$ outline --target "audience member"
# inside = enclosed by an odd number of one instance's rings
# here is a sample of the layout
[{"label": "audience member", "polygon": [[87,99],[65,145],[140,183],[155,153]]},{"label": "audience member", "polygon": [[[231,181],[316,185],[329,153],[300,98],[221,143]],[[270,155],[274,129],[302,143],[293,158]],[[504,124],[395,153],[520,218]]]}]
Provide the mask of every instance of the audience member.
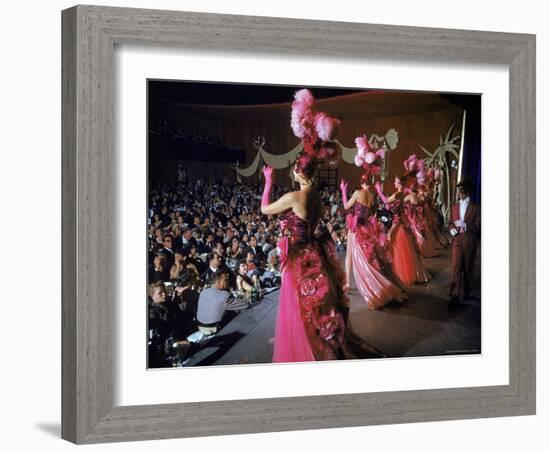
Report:
[{"label": "audience member", "polygon": [[[156,318],[150,322],[151,333],[155,335],[155,347],[160,352],[168,350],[159,341],[173,335],[176,342],[193,332],[198,324],[208,333],[222,325],[219,316],[224,311],[240,311],[249,307],[252,291],[260,298],[266,289],[276,288],[280,283],[280,251],[277,245],[280,235],[277,225],[277,217],[260,215],[260,192],[258,186],[245,184],[230,184],[228,180],[202,179],[191,180],[187,173],[179,182],[163,181],[149,186],[148,241],[148,282],[155,287],[150,296],[150,313]],[[339,203],[339,194],[331,194],[330,190],[324,188],[321,192],[324,208],[323,219],[320,225],[330,232],[338,251],[345,250],[345,219],[341,209],[333,207]],[[280,186],[275,186],[273,195],[280,196],[285,192]],[[162,357],[159,353],[153,363],[161,364]],[[171,321],[171,333],[166,333],[167,323]],[[225,300],[224,307],[220,306],[222,296]]]}]

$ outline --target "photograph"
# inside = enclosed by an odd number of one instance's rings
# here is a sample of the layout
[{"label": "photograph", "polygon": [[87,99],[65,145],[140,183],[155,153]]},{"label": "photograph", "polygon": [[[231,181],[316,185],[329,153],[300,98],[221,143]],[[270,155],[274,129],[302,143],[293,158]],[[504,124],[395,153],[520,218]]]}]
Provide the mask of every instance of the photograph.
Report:
[{"label": "photograph", "polygon": [[[97,4],[33,1],[5,3],[1,29],[5,67],[1,72],[4,137],[1,168],[5,305],[2,449],[62,450],[90,444],[94,450],[167,450],[196,445],[201,450],[277,450],[295,448],[334,450],[344,446],[407,450],[540,449],[548,441],[550,417],[549,352],[550,291],[549,260],[550,187],[544,173],[550,162],[545,136],[550,98],[550,30],[543,2],[528,0],[510,9],[495,0],[445,5],[437,1],[356,2],[237,1],[105,0]],[[40,258],[30,253],[38,237]]]},{"label": "photograph", "polygon": [[147,273],[146,300],[147,327],[145,343],[148,369],[181,368],[220,365],[321,362],[360,359],[481,355],[481,160],[481,94],[356,88],[229,83],[181,80],[147,79],[147,209],[144,213]]}]

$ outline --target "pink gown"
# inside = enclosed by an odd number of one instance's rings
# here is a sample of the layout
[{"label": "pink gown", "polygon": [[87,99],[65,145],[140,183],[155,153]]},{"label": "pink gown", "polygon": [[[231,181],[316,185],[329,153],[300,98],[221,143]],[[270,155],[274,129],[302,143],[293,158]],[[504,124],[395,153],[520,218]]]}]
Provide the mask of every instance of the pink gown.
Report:
[{"label": "pink gown", "polygon": [[397,199],[391,204],[394,215],[393,223],[392,254],[392,270],[403,285],[411,285],[415,283],[423,283],[428,281],[432,278],[429,273],[425,268],[414,244],[408,225],[407,217],[404,211],[402,200]]},{"label": "pink gown", "polygon": [[424,212],[424,207],[420,204],[413,204],[406,201],[404,209],[410,230],[415,240],[418,249],[423,257],[428,258],[439,256],[440,252],[438,250],[439,244],[431,229],[428,225]]},{"label": "pink gown", "polygon": [[436,248],[441,249],[448,247],[449,241],[445,236],[441,230],[440,220],[438,211],[434,205],[431,199],[427,198],[422,202],[424,215],[426,219],[427,226],[429,227],[436,239],[438,244]]},{"label": "pink gown", "polygon": [[386,234],[382,225],[378,223],[374,213],[366,206],[355,202],[353,214],[348,215],[347,224],[350,231],[347,249],[351,254],[353,274],[358,291],[366,302],[369,309],[376,309],[382,307],[394,299],[400,301],[406,299],[406,294],[384,274],[384,268],[389,265],[390,259],[386,244]]},{"label": "pink gown", "polygon": [[316,236],[314,232],[317,224],[305,222],[290,210],[281,222],[284,235],[278,244],[281,250],[282,280],[280,292],[279,308],[276,323],[273,362],[298,362],[341,359],[345,357],[343,347],[349,308],[349,301],[343,292],[344,274],[335,256],[334,244],[329,236]]}]

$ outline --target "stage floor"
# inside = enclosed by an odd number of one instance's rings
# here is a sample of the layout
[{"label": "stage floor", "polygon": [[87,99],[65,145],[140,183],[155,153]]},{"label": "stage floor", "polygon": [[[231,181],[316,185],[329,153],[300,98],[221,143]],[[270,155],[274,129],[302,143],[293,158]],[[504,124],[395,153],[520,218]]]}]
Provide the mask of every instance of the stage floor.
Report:
[{"label": "stage floor", "polygon": [[[450,276],[450,250],[446,250],[441,256],[423,260],[433,277],[429,283],[408,288],[409,299],[404,304],[392,303],[379,310],[369,310],[352,283],[352,288],[349,294],[351,305],[350,319],[353,330],[365,341],[379,350],[388,357],[407,357],[481,353],[481,343],[480,260],[477,261],[473,297],[457,308],[448,308]],[[185,366],[264,363],[271,362],[273,350],[273,339],[279,294],[277,290],[267,295],[255,306],[239,314],[202,349],[190,358]]]}]

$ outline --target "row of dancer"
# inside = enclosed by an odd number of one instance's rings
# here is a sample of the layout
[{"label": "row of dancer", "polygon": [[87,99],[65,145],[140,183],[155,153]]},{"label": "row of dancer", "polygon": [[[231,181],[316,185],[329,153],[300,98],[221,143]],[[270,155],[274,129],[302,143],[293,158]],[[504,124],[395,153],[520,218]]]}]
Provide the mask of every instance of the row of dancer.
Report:
[{"label": "row of dancer", "polygon": [[[336,167],[341,156],[341,148],[333,141],[339,120],[317,110],[314,96],[306,88],[296,92],[292,105],[291,122],[292,131],[302,141],[303,149],[298,156],[292,171],[298,189],[275,200],[271,199],[274,177],[272,167],[264,166],[265,183],[261,204],[261,213],[268,215],[280,215],[281,236],[279,242],[282,277],[275,331],[273,362],[291,362],[381,356],[379,351],[360,339],[352,330],[348,319],[350,308],[347,293],[352,269],[358,287],[370,308],[380,308],[393,299],[404,301],[406,297],[405,287],[416,282],[428,282],[430,275],[422,263],[421,256],[436,252],[449,243],[440,229],[437,214],[430,202],[430,184],[421,182],[424,175],[430,181],[429,173],[410,167],[418,163],[410,159],[406,163],[406,174],[395,181],[395,193],[386,198],[379,184],[374,186],[377,196],[393,213],[393,223],[388,233],[376,217],[376,199],[371,180],[380,174],[384,151],[372,150],[365,135],[356,139],[357,148],[356,165],[364,170],[360,189],[347,199],[347,182],[341,184],[345,208],[354,208],[347,221],[349,232],[346,271],[341,270],[332,239],[318,227],[321,217],[322,201],[316,189],[315,174],[320,164]],[[472,247],[467,245],[476,238],[467,234],[479,231],[478,209],[462,205],[452,209],[453,231],[453,275],[457,264],[457,282],[452,284],[457,293],[464,293],[465,277],[459,274],[466,260],[471,261]],[[461,254],[462,249],[469,248],[469,259]]]},{"label": "row of dancer", "polygon": [[[428,258],[438,256],[441,250],[449,245],[449,241],[441,229],[439,216],[432,202],[435,180],[433,170],[427,175],[421,171],[409,170],[405,175],[395,178],[395,191],[389,196],[385,195],[379,182],[372,186],[372,165],[362,164],[366,169],[361,178],[361,187],[348,198],[348,183],[342,179],[340,186],[344,207],[353,211],[347,216],[348,242],[345,265],[346,271],[346,291],[350,286],[350,278],[353,273],[357,288],[370,309],[378,309],[393,300],[402,302],[408,298],[404,288],[415,283],[426,283],[432,278],[422,261],[422,257]],[[377,216],[378,203],[383,203],[385,208],[391,212],[392,223],[388,232]]]}]

